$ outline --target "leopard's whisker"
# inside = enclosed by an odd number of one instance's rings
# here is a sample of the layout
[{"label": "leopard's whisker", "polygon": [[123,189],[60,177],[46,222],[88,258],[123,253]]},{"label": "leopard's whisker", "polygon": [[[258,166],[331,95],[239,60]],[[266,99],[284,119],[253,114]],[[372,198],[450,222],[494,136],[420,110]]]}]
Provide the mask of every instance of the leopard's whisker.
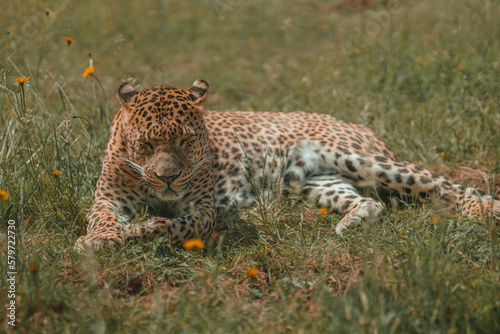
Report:
[{"label": "leopard's whisker", "polygon": [[213,157],[213,155],[209,154],[211,155],[208,155],[204,158],[199,161],[194,165],[192,173],[192,177],[193,177],[198,174],[202,171],[209,169],[211,166],[206,164],[207,161],[211,161]]},{"label": "leopard's whisker", "polygon": [[138,164],[134,162],[122,155],[121,157],[125,163],[141,176],[142,179],[143,177],[146,181],[147,182],[146,176],[144,170],[144,168]]}]

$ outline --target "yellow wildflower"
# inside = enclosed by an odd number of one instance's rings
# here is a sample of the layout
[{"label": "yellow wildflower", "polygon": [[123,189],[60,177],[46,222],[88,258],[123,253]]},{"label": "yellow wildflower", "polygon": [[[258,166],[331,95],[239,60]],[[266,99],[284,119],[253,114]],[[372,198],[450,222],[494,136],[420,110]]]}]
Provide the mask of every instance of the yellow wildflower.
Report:
[{"label": "yellow wildflower", "polygon": [[67,36],[65,38],[66,42],[67,40],[68,46],[76,41],[72,38]]},{"label": "yellow wildflower", "polygon": [[201,240],[200,239],[192,238],[193,239],[188,239],[188,240],[184,242],[183,247],[186,250],[196,249],[199,250],[203,249],[205,247],[205,243]]},{"label": "yellow wildflower", "polygon": [[425,66],[429,63],[426,61],[421,61],[421,63],[424,67]]},{"label": "yellow wildflower", "polygon": [[323,215],[327,214],[327,208],[322,207],[321,209],[320,207],[320,214]]},{"label": "yellow wildflower", "polygon": [[256,277],[258,275],[259,271],[259,269],[254,267],[251,268],[247,270],[247,275],[252,277]]},{"label": "yellow wildflower", "polygon": [[22,85],[25,83],[30,81],[31,79],[31,77],[28,77],[24,76],[22,77],[18,77],[14,80],[17,82]]},{"label": "yellow wildflower", "polygon": [[362,54],[362,50],[360,49],[355,49],[354,52],[355,55],[358,56]]},{"label": "yellow wildflower", "polygon": [[53,169],[52,174],[57,177],[61,172],[60,170],[54,170]]},{"label": "yellow wildflower", "polygon": [[84,79],[85,78],[88,78],[89,75],[93,73],[95,69],[94,66],[90,66],[86,68],[83,74]]},{"label": "yellow wildflower", "polygon": [[1,201],[5,201],[9,198],[9,194],[4,190],[0,189],[0,199]]}]

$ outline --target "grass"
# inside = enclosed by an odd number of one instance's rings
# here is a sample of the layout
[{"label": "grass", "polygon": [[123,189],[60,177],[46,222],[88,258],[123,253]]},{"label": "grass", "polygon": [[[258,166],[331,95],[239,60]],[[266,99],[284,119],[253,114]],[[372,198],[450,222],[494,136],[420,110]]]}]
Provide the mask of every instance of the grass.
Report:
[{"label": "grass", "polygon": [[[207,109],[297,111],[330,113],[341,119],[360,123],[374,129],[400,157],[440,171],[464,165],[498,172],[500,139],[500,88],[498,3],[458,0],[392,2],[388,6],[376,5],[367,11],[336,11],[330,1],[246,1],[227,0],[135,2],[101,1],[49,1],[44,4],[31,0],[3,5],[0,27],[1,92],[0,97],[0,186],[10,197],[0,203],[2,261],[7,262],[8,220],[16,221],[16,328],[22,332],[147,332],[226,333],[230,332],[449,333],[491,333],[500,331],[499,225],[459,217],[444,202],[404,203],[398,209],[388,210],[379,225],[348,230],[342,238],[333,232],[341,216],[321,214],[313,205],[291,196],[278,202],[267,197],[266,204],[221,216],[218,227],[219,236],[202,251],[183,251],[161,237],[148,244],[133,242],[116,251],[105,250],[95,255],[79,254],[72,249],[76,238],[85,233],[85,214],[90,205],[108,135],[108,125],[119,105],[114,95],[123,78],[142,88],[161,82],[186,88],[197,78],[204,78],[212,87]],[[10,303],[8,282],[0,280],[0,302],[6,308]],[[96,71],[86,79],[81,75],[89,65],[90,52]],[[32,79],[21,87],[13,81],[21,75]],[[256,277],[247,275],[248,268],[260,270]],[[1,277],[7,277],[8,267],[1,266]],[[9,331],[13,328],[2,321],[2,329]],[[76,39],[69,46],[64,36]]]}]

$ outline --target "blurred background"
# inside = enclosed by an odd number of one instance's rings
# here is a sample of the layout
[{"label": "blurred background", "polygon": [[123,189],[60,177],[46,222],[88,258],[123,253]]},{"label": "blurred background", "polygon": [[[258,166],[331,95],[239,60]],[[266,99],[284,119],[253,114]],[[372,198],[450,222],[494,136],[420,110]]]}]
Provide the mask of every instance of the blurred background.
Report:
[{"label": "blurred background", "polygon": [[[102,83],[107,118],[119,107],[114,94],[121,81],[127,80],[141,88],[160,83],[187,88],[197,77],[209,81],[212,90],[207,109],[301,110],[332,114],[340,118],[370,126],[408,159],[433,160],[441,152],[470,156],[488,149],[488,137],[499,124],[498,113],[487,111],[498,106],[499,7],[495,1],[399,1],[377,0],[321,1],[206,0],[196,1],[68,1],[56,0],[43,2],[14,0],[3,6],[2,21],[1,59],[9,76],[7,84],[12,86],[11,76],[32,75],[31,87],[43,91],[44,100],[51,104],[51,113],[58,114],[62,112],[55,80],[61,85],[77,109],[77,114],[91,118],[96,111],[88,108],[90,81],[82,77],[91,53],[95,64],[95,75]],[[76,41],[68,47],[65,36]],[[473,134],[480,128],[485,137]]]},{"label": "blurred background", "polygon": [[[385,137],[387,133],[401,134],[414,145],[422,145],[428,150],[437,145],[440,151],[450,149],[467,152],[467,144],[454,132],[467,131],[470,119],[476,119],[475,127],[487,132],[493,123],[483,111],[498,90],[499,14],[498,4],[490,1],[389,1],[385,0],[313,1],[245,1],[239,0],[155,1],[21,1],[5,3],[2,12],[1,60],[10,76],[17,76],[13,62],[22,74],[37,78],[30,85],[44,91],[45,99],[58,98],[59,93],[52,82],[58,80],[81,113],[91,117],[92,111],[86,110],[88,83],[81,75],[88,65],[88,54],[92,53],[96,70],[94,74],[102,81],[110,115],[119,107],[114,95],[121,81],[128,80],[140,88],[159,83],[188,87],[197,78],[203,78],[211,84],[212,94],[207,107],[215,109],[302,110],[334,114],[341,118],[370,125]],[[442,139],[442,143],[428,143],[429,135]],[[68,48],[65,36],[76,41]],[[55,113],[60,111],[57,104],[50,109]],[[431,159],[425,152],[421,159]],[[486,147],[474,147],[475,152]]]}]

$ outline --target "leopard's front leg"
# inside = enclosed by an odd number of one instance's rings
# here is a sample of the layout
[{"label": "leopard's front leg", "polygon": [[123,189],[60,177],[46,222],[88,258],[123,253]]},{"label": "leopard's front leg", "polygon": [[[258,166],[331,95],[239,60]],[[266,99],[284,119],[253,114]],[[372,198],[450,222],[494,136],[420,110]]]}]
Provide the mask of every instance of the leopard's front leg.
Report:
[{"label": "leopard's front leg", "polygon": [[216,212],[215,207],[212,202],[212,205],[206,205],[194,211],[177,218],[171,218],[155,217],[140,223],[127,225],[123,228],[125,240],[139,238],[145,241],[149,241],[160,235],[169,236],[173,242],[179,244],[191,238],[195,238],[207,239],[213,233],[216,223]]},{"label": "leopard's front leg", "polygon": [[110,247],[121,246],[125,240],[123,231],[117,215],[112,210],[113,206],[112,203],[96,200],[90,210],[86,217],[87,223],[87,235],[79,237],[75,246],[78,251],[87,248],[96,251],[103,247],[109,248]]}]

